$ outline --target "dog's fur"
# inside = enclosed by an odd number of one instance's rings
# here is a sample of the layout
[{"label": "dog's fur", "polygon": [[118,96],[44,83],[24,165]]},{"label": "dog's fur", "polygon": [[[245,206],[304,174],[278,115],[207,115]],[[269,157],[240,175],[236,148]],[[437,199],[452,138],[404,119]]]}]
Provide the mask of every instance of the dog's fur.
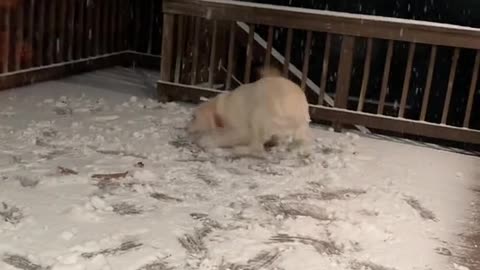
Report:
[{"label": "dog's fur", "polygon": [[235,153],[243,155],[264,155],[264,144],[274,139],[283,141],[290,137],[298,143],[306,145],[311,142],[311,131],[309,125],[310,119],[307,100],[303,91],[293,82],[280,76],[280,72],[272,68],[267,68],[260,71],[261,78],[255,82],[243,85],[232,91],[222,93],[198,106],[188,127],[188,132],[197,138],[197,143],[204,148],[215,147],[234,147]]}]

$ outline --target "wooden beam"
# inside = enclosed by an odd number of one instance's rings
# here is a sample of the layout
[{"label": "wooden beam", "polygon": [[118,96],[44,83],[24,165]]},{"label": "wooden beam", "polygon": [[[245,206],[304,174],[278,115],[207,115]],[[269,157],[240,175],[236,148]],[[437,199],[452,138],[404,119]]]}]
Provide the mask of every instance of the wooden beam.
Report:
[{"label": "wooden beam", "polygon": [[420,121],[424,121],[425,120],[428,107],[428,106],[433,75],[436,59],[437,46],[433,45],[431,49],[430,58],[429,62],[428,69],[426,84],[425,89],[423,95],[421,111],[420,117]]},{"label": "wooden beam", "polygon": [[363,108],[367,91],[368,84],[370,75],[370,68],[371,64],[372,52],[373,40],[370,38],[368,38],[367,43],[366,56],[364,64],[363,75],[362,79],[361,90],[359,95],[359,99],[357,107],[357,111],[363,111]]},{"label": "wooden beam", "polygon": [[382,82],[381,91],[379,100],[379,104],[377,110],[377,114],[383,114],[384,110],[384,107],[387,94],[389,77],[390,75],[390,70],[393,52],[393,40],[389,40],[388,42],[388,46],[386,58],[383,75]]},{"label": "wooden beam", "polygon": [[0,9],[0,21],[1,19],[0,26],[4,26],[0,28],[0,65],[0,73],[4,73],[9,71],[9,67],[10,45],[10,35],[11,27],[10,23],[11,11],[10,7],[8,5]]},{"label": "wooden beam", "polygon": [[286,47],[285,52],[285,59],[283,69],[283,75],[286,77],[288,77],[289,69],[291,54],[293,37],[293,29],[289,28],[287,31]]},{"label": "wooden beam", "polygon": [[323,57],[322,67],[322,71],[320,85],[318,100],[318,105],[323,105],[324,97],[326,91],[328,72],[329,60],[330,56],[331,40],[331,34],[327,33],[326,36],[324,52]]},{"label": "wooden beam", "polygon": [[162,35],[162,42],[161,61],[160,78],[161,80],[170,81],[171,79],[172,59],[174,32],[174,27],[175,19],[174,15],[166,14],[164,16]]},{"label": "wooden beam", "polygon": [[2,74],[0,74],[0,90],[2,90],[27,85],[44,81],[56,79],[83,72],[85,72],[117,65],[124,65],[128,63],[128,59],[125,57],[125,53],[120,53],[103,56],[63,63],[54,64],[35,68]]},{"label": "wooden beam", "polygon": [[467,103],[465,116],[464,118],[463,127],[468,128],[470,124],[470,121],[475,93],[478,78],[480,62],[480,50],[477,50],[475,60],[472,76],[470,86]]},{"label": "wooden beam", "polygon": [[310,59],[311,50],[312,42],[312,32],[308,30],[305,42],[304,55],[303,60],[302,75],[301,82],[300,86],[303,91],[305,91],[307,79],[308,79],[308,75]]},{"label": "wooden beam", "polygon": [[408,57],[407,59],[407,63],[402,91],[402,92],[398,117],[403,118],[404,116],[405,108],[407,101],[410,85],[410,81],[412,72],[412,68],[415,51],[416,45],[415,43],[411,43],[409,47]]},{"label": "wooden beam", "polygon": [[354,48],[354,44],[355,38],[351,36],[344,36],[342,41],[342,45],[339,64],[338,71],[335,100],[335,108],[346,108],[348,100],[349,93],[351,80],[351,75],[353,58]]},{"label": "wooden beam", "polygon": [[238,1],[204,0],[163,0],[163,11],[167,13],[189,15],[218,20],[241,21],[253,24],[271,25],[277,27],[300,29],[321,32],[326,32],[344,35],[375,38],[458,47],[480,49],[480,29],[444,24],[375,16],[349,14],[347,13],[289,7],[288,9],[279,6]]}]

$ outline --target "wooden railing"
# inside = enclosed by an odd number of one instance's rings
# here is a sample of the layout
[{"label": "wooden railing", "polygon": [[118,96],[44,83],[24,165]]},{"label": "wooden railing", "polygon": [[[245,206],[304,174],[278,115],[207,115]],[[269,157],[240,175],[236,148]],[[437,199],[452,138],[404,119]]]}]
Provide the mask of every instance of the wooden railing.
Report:
[{"label": "wooden railing", "polygon": [[[318,85],[317,91],[310,91],[311,115],[314,121],[329,121],[335,124],[361,125],[369,128],[461,142],[480,144],[480,107],[477,83],[480,60],[480,29],[433,23],[294,8],[290,8],[234,1],[210,0],[163,0],[164,20],[161,72],[158,84],[159,94],[169,99],[198,102],[201,95],[207,97],[235,87],[235,83],[249,83],[252,79],[252,65],[260,56],[265,64],[281,64],[285,75],[290,76],[293,32],[304,31],[303,62],[300,66],[301,74],[298,82],[302,89],[311,90],[310,85]],[[436,108],[429,106],[436,68],[437,52],[441,47],[452,50],[448,79],[448,85],[440,91],[444,97],[439,121],[429,119],[428,112]],[[412,67],[419,46],[430,48],[428,59],[428,71],[423,83],[420,113],[414,118],[406,116],[407,104],[412,94]],[[459,73],[458,62],[461,54],[471,54],[474,58],[473,67],[468,70],[469,84],[464,104],[461,125],[454,126],[450,120],[452,95],[455,91],[455,80]],[[408,48],[399,101],[393,113],[386,113],[385,109],[388,98],[392,69],[397,68],[392,61],[396,58],[394,47],[400,43],[406,43]],[[370,87],[372,62],[382,57],[383,64],[380,90],[376,100],[376,109],[367,111],[364,106]],[[276,51],[272,44],[273,36],[278,30],[287,32],[282,60],[272,57]],[[320,47],[322,51],[321,70],[310,70],[313,63],[311,56],[313,47]],[[264,56],[255,51],[259,35],[255,29],[266,28]],[[352,83],[352,63],[360,58],[362,63],[361,68],[363,73],[358,83]],[[334,91],[327,92],[328,86],[333,62],[338,63]],[[238,26],[243,23],[249,25],[244,49],[238,36],[242,34]],[[386,43],[386,56],[374,52],[375,44]],[[359,44],[364,44],[362,54],[356,53]],[[334,97],[333,105],[325,101],[326,97]],[[353,99],[357,101],[353,107],[349,101]],[[474,127],[474,119],[479,126]]]},{"label": "wooden railing", "polygon": [[[161,11],[161,2],[154,0],[137,1],[127,0],[0,0],[0,90],[45,80],[58,78],[84,71],[117,65],[127,65],[134,61],[139,61],[147,66],[158,66],[160,61],[158,56],[160,52],[161,40],[158,34],[161,28],[161,22],[158,18]],[[149,55],[150,59],[145,59],[141,57]]]}]

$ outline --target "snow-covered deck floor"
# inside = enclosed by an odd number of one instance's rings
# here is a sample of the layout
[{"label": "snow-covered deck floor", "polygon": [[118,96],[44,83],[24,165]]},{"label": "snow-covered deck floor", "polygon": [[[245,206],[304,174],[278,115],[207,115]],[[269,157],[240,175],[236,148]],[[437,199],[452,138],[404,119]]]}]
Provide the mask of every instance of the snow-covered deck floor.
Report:
[{"label": "snow-covered deck floor", "polygon": [[316,127],[317,146],[315,154],[308,160],[291,153],[275,152],[269,161],[227,158],[223,152],[207,155],[192,147],[184,137],[182,128],[189,117],[190,107],[179,104],[159,104],[146,98],[156,77],[123,68],[116,68],[34,85],[0,93],[0,269],[144,270],[167,269],[277,269],[294,270],[323,269],[422,270],[463,269],[469,259],[471,270],[478,261],[478,247],[462,239],[473,234],[480,223],[475,224],[480,167],[480,158],[422,147],[332,132]]}]

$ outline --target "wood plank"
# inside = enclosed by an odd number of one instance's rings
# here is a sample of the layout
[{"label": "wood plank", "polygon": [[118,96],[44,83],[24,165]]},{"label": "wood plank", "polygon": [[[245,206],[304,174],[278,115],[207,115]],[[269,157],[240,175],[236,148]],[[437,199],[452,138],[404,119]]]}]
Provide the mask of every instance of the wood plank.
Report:
[{"label": "wood plank", "polygon": [[174,82],[178,83],[180,79],[182,64],[183,55],[184,51],[184,43],[185,32],[184,21],[185,17],[183,16],[178,16],[178,21],[177,28],[178,26],[177,35],[177,53],[175,66],[174,81]]},{"label": "wood plank", "polygon": [[66,33],[66,29],[65,24],[66,26],[67,17],[66,19],[67,13],[66,0],[59,0],[57,4],[58,4],[58,9],[56,25],[56,37],[57,35],[55,46],[55,62],[61,62],[65,61],[64,54],[65,49]]},{"label": "wood plank", "polygon": [[34,66],[42,66],[44,63],[44,58],[45,54],[44,47],[44,37],[46,33],[46,27],[45,29],[46,22],[46,18],[45,14],[47,14],[46,10],[47,8],[47,2],[44,0],[36,0],[37,5],[36,8],[37,12],[35,18],[36,25],[35,38],[35,53],[34,51],[35,58],[35,62]]},{"label": "wood plank", "polygon": [[292,44],[293,38],[293,30],[292,28],[288,28],[287,33],[286,45],[285,54],[285,59],[283,69],[283,75],[286,77],[288,77],[290,61],[291,57]]},{"label": "wood plank", "polygon": [[157,1],[150,1],[149,4],[150,4],[149,7],[150,12],[149,17],[149,25],[147,39],[147,53],[150,54],[152,53],[153,39],[154,25],[155,15],[155,10],[154,6]]},{"label": "wood plank", "polygon": [[68,0],[67,3],[68,15],[67,20],[68,18],[67,34],[66,49],[67,47],[66,56],[67,61],[70,61],[74,59],[74,50],[75,28],[75,20],[78,20],[77,15],[77,7],[76,0]]},{"label": "wood plank", "polygon": [[363,108],[369,80],[372,54],[373,41],[372,38],[367,38],[367,43],[366,56],[364,64],[362,81],[360,94],[359,95],[359,99],[357,107],[357,111],[363,111]]},{"label": "wood plank", "polygon": [[331,34],[327,32],[326,36],[325,45],[322,64],[322,71],[320,85],[318,100],[318,105],[323,105],[324,97],[326,91],[328,72],[329,61],[330,57],[331,39]]},{"label": "wood plank", "polygon": [[14,64],[13,62],[14,67],[13,70],[20,70],[21,68],[24,44],[24,11],[25,3],[23,2],[17,2],[17,5],[13,8],[15,8],[15,38],[14,45],[15,43],[14,50],[15,50],[14,55]]},{"label": "wood plank", "polygon": [[206,18],[220,20],[230,20],[241,21],[252,24],[271,25],[278,27],[308,30],[318,32],[327,32],[345,35],[421,43],[457,47],[480,49],[480,30],[473,28],[421,22],[414,20],[383,18],[378,16],[356,15],[346,13],[298,8],[290,7],[286,9],[284,7],[239,1],[180,0],[163,0],[164,12],[168,13],[199,16]]},{"label": "wood plank", "polygon": [[55,79],[63,78],[71,75],[103,68],[109,67],[113,65],[123,65],[126,61],[124,53],[98,57],[90,59],[72,61],[72,62],[59,63],[46,66],[36,67],[27,70],[12,72],[5,74],[0,74],[0,90],[8,89]]},{"label": "wood plank", "polygon": [[2,10],[0,10],[0,15],[2,15],[2,23],[4,27],[0,32],[0,53],[2,61],[1,62],[0,73],[4,73],[9,71],[9,66],[10,44],[10,34],[11,28],[10,21],[11,13],[11,9],[7,7],[6,7]]},{"label": "wood plank", "polygon": [[468,128],[470,124],[470,121],[475,93],[478,79],[480,62],[480,50],[477,50],[472,75],[469,92],[467,102],[466,111],[463,123],[463,128]]},{"label": "wood plank", "polygon": [[379,104],[377,110],[377,114],[383,114],[384,110],[385,101],[387,93],[388,84],[390,72],[391,63],[393,52],[393,40],[389,40],[388,42],[388,46],[385,65],[384,67],[384,71],[382,81],[381,91],[379,100]]},{"label": "wood plank", "polygon": [[353,60],[354,46],[355,38],[351,36],[343,36],[341,51],[338,70],[338,74],[336,87],[335,106],[337,108],[346,108],[347,106],[349,91],[350,90],[351,74]]},{"label": "wood plank", "polygon": [[193,56],[192,62],[191,83],[192,85],[196,83],[197,79],[198,62],[199,54],[199,40],[200,36],[201,18],[197,16],[194,20],[194,34],[193,51],[192,58]]},{"label": "wood plank", "polygon": [[416,44],[414,43],[410,43],[407,61],[407,65],[406,67],[404,80],[401,98],[398,117],[403,118],[404,116],[405,108],[408,96],[409,91],[412,68],[415,51]]},{"label": "wood plank", "polygon": [[125,10],[128,5],[125,1],[126,0],[115,0],[118,1],[118,10],[116,15],[116,19],[118,28],[118,32],[116,42],[117,47],[117,51],[119,51],[125,49],[124,39],[125,31],[126,33],[125,26],[125,22],[124,18],[126,14]]},{"label": "wood plank", "polygon": [[27,15],[26,24],[26,30],[25,41],[26,45],[25,52],[26,55],[24,63],[23,68],[29,68],[33,66],[34,65],[33,52],[34,36],[34,32],[37,27],[35,24],[35,19],[34,21],[35,15],[36,3],[38,3],[38,1],[33,0],[29,0],[28,3],[28,9],[26,15]]},{"label": "wood plank", "polygon": [[265,64],[264,62],[265,67],[269,67],[271,64],[271,57],[273,42],[273,36],[274,28],[273,26],[269,26],[268,30],[267,41],[267,45],[265,55]]},{"label": "wood plank", "polygon": [[117,5],[118,1],[116,0],[111,0],[111,9],[110,18],[109,39],[109,43],[110,41],[108,53],[109,52],[113,52],[117,51],[116,36],[118,35],[117,14],[117,9],[118,9]]},{"label": "wood plank", "polygon": [[101,48],[100,50],[101,54],[105,54],[109,52],[109,48],[111,43],[110,40],[109,30],[110,28],[109,24],[110,24],[111,9],[110,4],[111,0],[103,0],[101,1],[102,5],[102,9],[101,13],[102,13],[101,23],[102,27],[101,36]]},{"label": "wood plank", "polygon": [[88,35],[85,34],[88,33],[88,29],[89,28],[85,27],[86,23],[85,16],[86,5],[85,0],[78,0],[76,1],[77,5],[77,12],[78,16],[76,20],[75,30],[76,34],[75,43],[74,45],[75,49],[75,59],[79,59],[84,57],[85,49],[85,43],[88,42]]},{"label": "wood plank", "polygon": [[89,0],[86,0],[86,32],[88,39],[87,45],[86,48],[86,55],[84,56],[88,57],[91,56],[95,54],[94,34],[95,20],[95,10],[94,6],[93,1]]},{"label": "wood plank", "polygon": [[56,46],[57,42],[56,23],[57,16],[56,12],[57,6],[57,0],[49,0],[45,2],[48,3],[47,22],[47,31],[46,40],[47,38],[46,63],[47,65],[50,64],[54,63],[55,59]]},{"label": "wood plank", "polygon": [[[345,124],[360,125],[370,128],[395,132],[403,134],[419,135],[427,137],[467,143],[480,144],[480,131],[419,121],[410,120],[399,118],[346,110],[347,109],[332,108],[314,105],[310,105],[310,114],[313,122],[319,123],[323,121],[336,122],[340,121]],[[156,86],[166,94],[168,100],[173,101],[179,101],[199,103],[201,97],[205,97],[209,98],[217,95],[223,91],[195,86],[174,83],[162,81],[158,81]]]},{"label": "wood plank", "polygon": [[452,94],[453,86],[455,79],[457,65],[459,56],[460,50],[459,48],[455,48],[453,54],[451,67],[449,77],[446,96],[443,109],[441,122],[442,124],[446,124],[447,120],[450,103]]},{"label": "wood plank", "polygon": [[[334,106],[337,108],[347,108],[351,79],[351,75],[353,60],[354,46],[355,38],[352,36],[343,36],[338,70],[337,75],[338,73],[336,88],[336,93],[334,101]],[[340,132],[342,128],[342,124],[340,121],[336,121],[333,123],[333,127],[336,132]]]},{"label": "wood plank", "polygon": [[174,33],[175,18],[174,15],[168,14],[164,14],[163,21],[162,42],[161,61],[160,78],[166,81],[170,81],[171,78],[172,60]]},{"label": "wood plank", "polygon": [[310,59],[312,40],[312,32],[308,30],[307,34],[305,44],[304,54],[302,72],[302,77],[300,86],[303,91],[305,91],[307,79],[308,79],[308,72]]},{"label": "wood plank", "polygon": [[228,53],[227,74],[226,81],[226,85],[225,89],[230,91],[231,87],[232,77],[233,73],[233,69],[235,64],[235,60],[234,56],[235,52],[235,38],[236,26],[236,22],[231,22],[230,25],[230,29]]},{"label": "wood plank", "polygon": [[244,78],[244,83],[249,83],[250,81],[252,63],[253,53],[253,45],[255,30],[255,25],[249,25],[249,33],[247,45],[246,56],[246,60]]},{"label": "wood plank", "polygon": [[[93,36],[94,34],[93,41],[94,46],[93,51],[93,55],[97,56],[101,54],[102,39],[101,35],[102,29],[101,21],[102,13],[102,0],[96,0],[94,3],[93,12],[94,10],[94,17]],[[139,1],[134,1],[137,2]]]},{"label": "wood plank", "polygon": [[210,52],[208,81],[208,85],[211,89],[213,87],[214,81],[215,70],[217,66],[216,63],[217,40],[217,21],[213,21],[212,24],[212,29],[213,27],[212,34],[211,47]]},{"label": "wood plank", "polygon": [[427,77],[425,89],[423,95],[421,112],[420,117],[420,121],[425,121],[427,111],[428,107],[430,93],[432,82],[433,74],[435,66],[436,58],[437,46],[433,45],[431,49],[430,59],[429,61]]},{"label": "wood plank", "polygon": [[141,28],[141,21],[140,19],[142,15],[141,12],[141,8],[140,3],[143,1],[133,1],[134,9],[134,33],[133,38],[134,36],[133,45],[133,50],[141,52],[140,44],[141,36],[142,29]]}]

